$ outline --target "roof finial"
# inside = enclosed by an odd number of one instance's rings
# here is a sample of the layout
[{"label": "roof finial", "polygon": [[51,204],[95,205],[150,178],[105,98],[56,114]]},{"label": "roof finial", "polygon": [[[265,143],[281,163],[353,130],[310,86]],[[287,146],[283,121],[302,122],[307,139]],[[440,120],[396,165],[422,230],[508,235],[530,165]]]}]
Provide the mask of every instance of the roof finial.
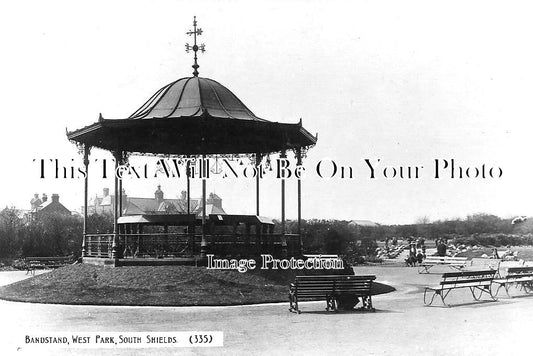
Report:
[{"label": "roof finial", "polygon": [[193,75],[197,77],[199,73],[198,70],[199,66],[197,63],[197,52],[199,49],[202,53],[205,52],[205,44],[202,43],[202,44],[198,46],[196,40],[197,35],[201,35],[203,31],[202,30],[201,28],[197,28],[197,25],[196,16],[194,16],[193,25],[194,30],[190,30],[185,34],[190,35],[194,35],[194,43],[192,46],[187,43],[186,43],[185,47],[187,54],[192,49],[194,52],[194,63],[192,66],[193,70],[194,68]]}]

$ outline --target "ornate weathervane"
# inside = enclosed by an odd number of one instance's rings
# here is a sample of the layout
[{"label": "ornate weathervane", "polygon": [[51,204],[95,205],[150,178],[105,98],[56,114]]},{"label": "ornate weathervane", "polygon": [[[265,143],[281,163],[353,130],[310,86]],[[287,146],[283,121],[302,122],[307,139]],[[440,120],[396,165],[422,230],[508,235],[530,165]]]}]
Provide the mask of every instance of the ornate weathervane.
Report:
[{"label": "ornate weathervane", "polygon": [[185,34],[190,35],[194,35],[194,43],[192,46],[187,43],[186,42],[185,48],[187,53],[189,53],[191,49],[192,50],[194,51],[194,63],[192,66],[193,70],[194,68],[193,75],[197,77],[199,73],[198,70],[199,66],[197,63],[197,51],[200,50],[203,54],[205,51],[205,44],[202,43],[202,44],[198,46],[196,40],[197,36],[198,36],[202,35],[202,31],[203,32],[201,28],[197,28],[197,25],[196,16],[194,16],[193,26],[194,30],[190,30]]}]

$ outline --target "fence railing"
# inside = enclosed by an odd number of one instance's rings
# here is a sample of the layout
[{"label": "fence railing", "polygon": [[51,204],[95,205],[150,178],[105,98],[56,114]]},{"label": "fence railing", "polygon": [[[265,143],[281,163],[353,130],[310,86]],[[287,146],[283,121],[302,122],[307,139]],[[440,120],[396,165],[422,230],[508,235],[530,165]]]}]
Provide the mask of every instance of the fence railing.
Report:
[{"label": "fence railing", "polygon": [[112,258],[112,252],[113,234],[87,234],[85,237],[85,244],[86,242],[85,251],[85,256],[90,257],[99,257]]},{"label": "fence railing", "polygon": [[[120,233],[117,237],[117,258],[159,258],[196,256],[200,254],[202,234],[174,233]],[[205,235],[207,253],[236,256],[241,255],[261,254],[286,255],[292,256],[300,254],[301,250],[300,236],[296,234],[289,234],[274,233],[270,234],[209,234]],[[112,258],[113,234],[85,234],[85,257]]]}]

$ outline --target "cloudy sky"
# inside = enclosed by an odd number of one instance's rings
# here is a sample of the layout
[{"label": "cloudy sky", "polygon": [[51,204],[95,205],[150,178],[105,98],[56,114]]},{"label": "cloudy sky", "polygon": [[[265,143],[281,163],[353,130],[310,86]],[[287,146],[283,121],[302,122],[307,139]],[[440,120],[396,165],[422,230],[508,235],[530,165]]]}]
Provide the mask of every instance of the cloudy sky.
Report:
[{"label": "cloudy sky", "polygon": [[[0,206],[27,208],[34,193],[58,193],[66,207],[79,211],[83,200],[83,180],[40,178],[38,160],[56,158],[66,166],[82,164],[75,146],[66,140],[65,129],[73,130],[95,122],[100,112],[107,119],[126,118],[159,88],[177,79],[191,75],[192,56],[183,49],[194,14],[198,18],[207,52],[199,56],[200,76],[217,80],[236,94],[257,116],[273,121],[296,123],[301,117],[308,131],[319,134],[318,144],[310,150],[304,164],[309,174],[303,182],[303,218],[367,219],[382,223],[410,223],[424,216],[432,220],[460,217],[482,212],[508,217],[519,214],[532,215],[531,166],[533,51],[530,39],[533,29],[527,2],[453,1],[185,1],[47,1],[27,0],[0,4],[0,96],[2,103]],[[221,195],[227,213],[254,213],[254,180],[208,181],[208,190]],[[153,179],[124,182],[129,196],[151,197],[159,183],[167,197],[175,197],[186,186],[183,180]],[[454,161],[456,170],[494,167],[503,171],[501,178],[451,178],[449,167],[435,180],[435,159]],[[262,215],[278,218],[280,214],[279,180],[265,179],[262,185]],[[322,179],[314,172],[317,163],[329,157],[340,166],[353,167],[353,179]],[[423,166],[418,179],[383,177],[383,167]],[[287,216],[296,217],[296,185],[293,179],[287,183]],[[89,194],[101,193],[103,187],[112,187],[112,180],[92,179]],[[380,161],[373,180],[365,160]],[[92,158],[111,158],[110,153],[94,151]],[[200,196],[200,183],[193,184],[192,196]]]}]

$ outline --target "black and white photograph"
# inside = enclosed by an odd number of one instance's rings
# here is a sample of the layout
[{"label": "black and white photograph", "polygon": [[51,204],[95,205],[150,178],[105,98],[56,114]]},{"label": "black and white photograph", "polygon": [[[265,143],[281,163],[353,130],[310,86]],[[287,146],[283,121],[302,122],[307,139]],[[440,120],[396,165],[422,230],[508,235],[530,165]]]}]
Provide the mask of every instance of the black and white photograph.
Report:
[{"label": "black and white photograph", "polygon": [[379,1],[156,0],[108,1],[26,0],[0,3],[0,94],[2,109],[0,137],[0,355],[522,355],[530,352],[529,333],[533,328],[533,209],[531,181],[533,60],[531,6],[528,1]]}]

